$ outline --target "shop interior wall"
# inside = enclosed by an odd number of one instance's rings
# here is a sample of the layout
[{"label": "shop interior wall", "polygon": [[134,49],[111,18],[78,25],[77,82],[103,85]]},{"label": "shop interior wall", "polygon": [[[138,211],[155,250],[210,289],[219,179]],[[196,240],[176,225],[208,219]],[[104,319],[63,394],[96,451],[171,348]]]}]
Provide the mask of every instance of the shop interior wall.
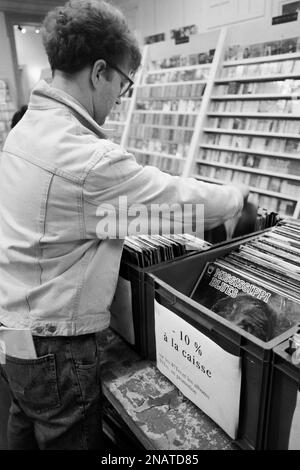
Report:
[{"label": "shop interior wall", "polygon": [[[256,42],[257,34],[269,34],[274,40],[274,26],[272,26],[272,17],[282,15],[282,5],[293,3],[293,0],[225,0],[221,1],[213,0],[110,0],[116,5],[125,13],[131,26],[136,32],[141,43],[144,43],[144,37],[156,34],[165,33],[167,41],[170,37],[170,30],[174,28],[196,24],[199,34],[225,26],[232,26],[240,24],[244,27],[247,23],[250,26],[244,34],[245,43]],[[295,29],[293,23],[287,23],[288,28]]]},{"label": "shop interior wall", "polygon": [[11,40],[9,36],[4,12],[0,12],[0,48],[1,52],[0,67],[0,78],[7,80],[9,84],[11,96],[15,106],[17,106],[18,100],[18,95],[16,78],[15,69],[14,58],[12,49]]},{"label": "shop interior wall", "polygon": [[42,70],[48,68],[49,66],[48,60],[42,44],[42,37],[41,33],[36,33],[34,28],[28,28],[25,34],[15,28],[15,37],[18,61],[19,67],[22,71],[22,80],[23,98],[25,103],[28,102],[31,89],[33,88],[40,78]]}]

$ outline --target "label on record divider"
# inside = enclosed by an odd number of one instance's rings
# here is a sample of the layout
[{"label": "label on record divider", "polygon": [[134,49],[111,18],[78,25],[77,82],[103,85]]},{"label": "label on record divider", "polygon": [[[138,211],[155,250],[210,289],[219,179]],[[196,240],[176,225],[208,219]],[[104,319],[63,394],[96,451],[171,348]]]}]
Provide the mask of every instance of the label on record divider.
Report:
[{"label": "label on record divider", "polygon": [[231,438],[236,439],[239,421],[240,392],[241,388],[241,358],[227,352],[210,339],[170,310],[155,301],[155,327],[156,345],[157,367],[164,375],[176,385],[181,392],[220,426]]}]

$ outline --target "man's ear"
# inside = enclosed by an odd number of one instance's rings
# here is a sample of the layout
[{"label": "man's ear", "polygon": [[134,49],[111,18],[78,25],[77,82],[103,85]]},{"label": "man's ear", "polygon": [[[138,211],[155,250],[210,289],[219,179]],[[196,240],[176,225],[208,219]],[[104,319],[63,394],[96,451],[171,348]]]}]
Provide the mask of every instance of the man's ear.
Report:
[{"label": "man's ear", "polygon": [[96,87],[98,86],[100,81],[104,78],[104,74],[107,68],[107,65],[105,60],[101,59],[98,59],[94,64],[91,71],[91,79],[94,87]]}]

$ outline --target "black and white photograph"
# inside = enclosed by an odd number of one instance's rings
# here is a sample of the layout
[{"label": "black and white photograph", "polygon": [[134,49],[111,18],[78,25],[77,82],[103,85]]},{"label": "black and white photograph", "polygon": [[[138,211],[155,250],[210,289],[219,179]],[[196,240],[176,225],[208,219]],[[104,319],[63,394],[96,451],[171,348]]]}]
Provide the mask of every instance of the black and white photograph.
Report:
[{"label": "black and white photograph", "polygon": [[89,464],[135,467],[147,465],[200,465],[204,455],[256,456],[256,451],[300,451],[300,0],[0,0],[0,456],[44,461],[62,451]]}]

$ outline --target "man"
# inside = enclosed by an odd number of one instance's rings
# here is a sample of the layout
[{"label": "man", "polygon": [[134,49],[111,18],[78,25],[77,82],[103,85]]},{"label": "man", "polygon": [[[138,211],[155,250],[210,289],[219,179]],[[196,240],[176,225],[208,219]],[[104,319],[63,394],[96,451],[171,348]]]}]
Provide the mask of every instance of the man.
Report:
[{"label": "man", "polygon": [[119,216],[124,215],[118,205],[120,197],[126,197],[128,209],[133,204],[143,205],[148,210],[152,204],[205,204],[205,228],[212,228],[237,215],[242,208],[247,189],[206,184],[190,178],[184,179],[166,174],[153,167],[140,167],[132,155],[106,138],[101,126],[112,108],[133,83],[132,78],[140,63],[141,57],[137,42],[119,11],[107,3],[94,0],[72,0],[64,6],[51,11],[44,21],[43,40],[53,73],[52,84],[41,81],[33,90],[27,112],[8,136],[1,161],[0,178],[0,320],[6,327],[30,329],[33,335],[37,359],[21,359],[7,355],[5,364],[1,368],[3,378],[8,381],[12,397],[8,434],[10,449],[101,449],[101,404],[98,354],[95,333],[109,326],[110,319],[109,310],[117,282],[123,239],[111,236],[99,227],[99,217],[105,208],[115,207]]}]

